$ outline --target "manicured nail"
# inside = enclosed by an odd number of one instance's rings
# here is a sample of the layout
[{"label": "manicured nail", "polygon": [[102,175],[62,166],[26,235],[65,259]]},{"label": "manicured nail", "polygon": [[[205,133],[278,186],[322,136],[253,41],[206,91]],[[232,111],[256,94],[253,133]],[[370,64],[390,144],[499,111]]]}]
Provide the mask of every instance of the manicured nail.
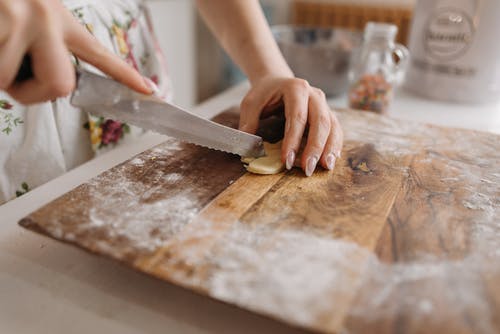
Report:
[{"label": "manicured nail", "polygon": [[295,160],[295,153],[292,149],[287,155],[286,160],[286,168],[287,170],[291,170],[294,164]]},{"label": "manicured nail", "polygon": [[242,124],[239,126],[239,130],[245,132],[247,132],[247,124]]},{"label": "manicured nail", "polygon": [[313,173],[316,167],[318,160],[317,158],[313,156],[314,157],[309,157],[307,160],[305,173],[307,177],[311,176]]},{"label": "manicured nail", "polygon": [[159,89],[157,85],[150,79],[146,77],[143,77],[143,79],[147,87],[151,90],[151,94],[155,94],[159,93]]},{"label": "manicured nail", "polygon": [[335,166],[336,159],[334,154],[332,153],[331,153],[327,155],[326,159],[327,169],[329,170],[333,170]]}]

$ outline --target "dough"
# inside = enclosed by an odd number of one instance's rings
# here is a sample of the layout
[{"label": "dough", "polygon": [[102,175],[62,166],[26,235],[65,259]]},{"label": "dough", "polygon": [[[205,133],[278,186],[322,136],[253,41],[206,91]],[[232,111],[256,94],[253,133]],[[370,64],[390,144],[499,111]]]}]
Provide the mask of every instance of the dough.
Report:
[{"label": "dough", "polygon": [[277,158],[273,156],[266,156],[253,160],[246,168],[248,171],[257,174],[264,174],[266,175],[279,173],[284,170],[284,165],[281,161],[279,157]]},{"label": "dough", "polygon": [[285,166],[281,159],[281,141],[274,144],[264,142],[264,148],[266,155],[262,157],[254,159],[255,158],[242,158],[242,163],[248,163],[246,169],[250,172],[257,174],[264,174],[266,175],[279,173],[284,170]]},{"label": "dough", "polygon": [[246,164],[246,165],[251,163],[252,161],[256,159],[257,158],[249,157],[242,157],[241,160],[242,163]]}]

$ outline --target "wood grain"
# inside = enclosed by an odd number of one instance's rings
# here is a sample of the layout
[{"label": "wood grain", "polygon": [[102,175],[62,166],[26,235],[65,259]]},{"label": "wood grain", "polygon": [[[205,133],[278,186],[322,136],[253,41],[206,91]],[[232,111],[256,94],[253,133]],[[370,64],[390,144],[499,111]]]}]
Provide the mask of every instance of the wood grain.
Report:
[{"label": "wood grain", "polygon": [[[373,114],[346,111],[338,114],[347,135],[343,155],[332,172],[319,170],[309,179],[298,169],[277,175],[261,176],[247,174],[236,157],[171,140],[120,165],[84,184],[22,220],[20,225],[96,253],[116,259],[138,270],[209,296],[306,329],[329,333],[343,332],[356,333],[495,333],[500,331],[500,212],[499,137],[491,134],[408,123]],[[225,113],[218,120],[235,125],[237,114]]]}]

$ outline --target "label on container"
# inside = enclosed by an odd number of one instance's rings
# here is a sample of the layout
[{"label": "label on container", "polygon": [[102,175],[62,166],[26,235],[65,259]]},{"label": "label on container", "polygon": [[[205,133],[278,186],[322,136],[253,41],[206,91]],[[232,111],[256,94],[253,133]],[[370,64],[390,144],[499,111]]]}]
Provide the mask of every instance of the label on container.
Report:
[{"label": "label on container", "polygon": [[465,53],[472,43],[475,31],[471,15],[460,9],[456,8],[441,8],[432,15],[427,22],[424,35],[424,44],[429,56],[438,60],[451,60],[456,59]]},{"label": "label on container", "polygon": [[500,99],[500,45],[497,40],[495,32],[500,30],[500,0],[418,0],[415,7],[412,23],[409,47],[411,56],[410,67],[407,74],[406,87],[416,93],[427,97],[449,101],[478,102],[494,101]]}]

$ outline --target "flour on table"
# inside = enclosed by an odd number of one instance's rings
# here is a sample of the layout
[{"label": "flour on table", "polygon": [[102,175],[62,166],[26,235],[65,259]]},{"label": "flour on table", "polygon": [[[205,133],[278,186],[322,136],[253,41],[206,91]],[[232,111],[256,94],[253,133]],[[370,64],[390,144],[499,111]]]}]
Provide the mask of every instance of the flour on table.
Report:
[{"label": "flour on table", "polygon": [[[380,261],[372,252],[353,243],[337,239],[307,234],[291,229],[273,233],[269,230],[240,222],[232,224],[230,231],[218,235],[218,230],[209,222],[201,222],[192,238],[219,238],[219,242],[200,259],[192,256],[198,253],[197,244],[185,243],[177,257],[188,259],[187,263],[195,267],[209,268],[208,278],[193,283],[204,286],[210,296],[247,308],[279,317],[303,326],[314,326],[318,317],[333,318],[337,316],[347,316],[372,323],[392,317],[410,317],[424,323],[438,325],[447,319],[437,318],[433,311],[443,303],[442,296],[447,299],[446,305],[455,305],[445,316],[453,317],[468,314],[473,315],[478,332],[488,334],[497,333],[492,318],[494,305],[489,304],[479,283],[485,277],[500,277],[500,252],[489,254],[478,248],[461,260],[448,260],[425,254],[420,259],[406,263],[390,264]],[[491,229],[477,230],[477,242],[488,239],[495,243],[490,249],[500,249],[500,227],[487,224]],[[331,309],[349,303],[349,309],[337,309],[347,314],[332,314]],[[351,301],[352,291],[357,291],[355,299]],[[342,333],[350,333],[349,328],[344,328]],[[191,278],[181,277],[184,283]]]},{"label": "flour on table", "polygon": [[[118,258],[123,258],[153,252],[166,243],[169,238],[179,232],[200,211],[197,195],[176,186],[186,178],[181,172],[165,172],[161,159],[167,159],[177,153],[181,148],[175,140],[167,140],[166,142],[134,158],[126,164],[117,166],[85,184],[85,190],[91,201],[87,212],[88,218],[88,223],[68,226],[62,222],[54,221],[49,230],[55,237],[76,240],[78,235],[89,235],[93,237],[83,238],[94,250],[106,253],[112,253]],[[155,161],[155,168],[143,169],[147,160]],[[149,182],[140,181],[145,172]],[[164,195],[165,189],[170,189],[168,196]],[[178,169],[182,170],[183,166],[179,164]]]}]

